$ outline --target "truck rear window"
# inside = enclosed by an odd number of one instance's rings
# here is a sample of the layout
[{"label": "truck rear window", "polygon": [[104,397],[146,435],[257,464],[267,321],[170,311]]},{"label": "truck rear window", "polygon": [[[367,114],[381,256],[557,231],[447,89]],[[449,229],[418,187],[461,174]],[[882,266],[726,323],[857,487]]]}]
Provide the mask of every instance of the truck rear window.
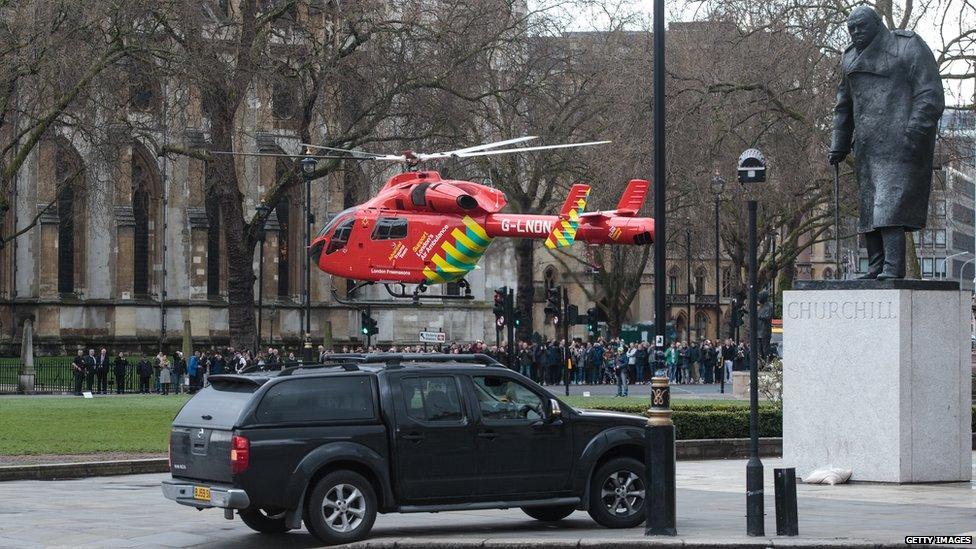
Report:
[{"label": "truck rear window", "polygon": [[276,384],[267,391],[257,409],[257,422],[262,423],[289,423],[358,420],[366,420],[375,418],[372,386],[369,378],[365,376],[330,376],[315,378],[293,379]]},{"label": "truck rear window", "polygon": [[234,427],[243,409],[250,400],[252,395],[260,385],[249,383],[232,383],[224,382],[213,384],[201,390],[189,400],[179,412],[173,424],[179,426],[217,428],[228,429]]}]

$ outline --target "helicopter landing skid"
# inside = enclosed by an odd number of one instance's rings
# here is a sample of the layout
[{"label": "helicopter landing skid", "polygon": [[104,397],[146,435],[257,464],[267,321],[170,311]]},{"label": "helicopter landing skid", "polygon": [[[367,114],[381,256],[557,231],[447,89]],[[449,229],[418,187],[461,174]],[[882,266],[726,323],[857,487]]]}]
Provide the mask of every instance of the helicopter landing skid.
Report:
[{"label": "helicopter landing skid", "polygon": [[425,300],[429,301],[436,300],[446,301],[467,300],[473,299],[469,284],[463,279],[459,281],[459,286],[465,289],[463,295],[449,295],[445,294],[435,295],[424,295],[428,287],[425,283],[418,284],[411,293],[408,294],[407,285],[403,283],[389,284],[384,284],[387,291],[392,297],[400,299],[411,299],[414,305],[419,305],[421,300]]},{"label": "helicopter landing skid", "polygon": [[[419,306],[421,301],[430,301],[439,300],[443,301],[472,300],[470,285],[463,279],[459,281],[459,286],[464,289],[463,295],[424,295],[428,287],[425,283],[419,284],[410,292],[406,283],[387,283],[383,284],[390,296],[397,299],[390,301],[368,301],[349,298],[361,287],[375,284],[375,282],[369,281],[360,282],[347,291],[345,297],[341,297],[339,291],[333,286],[331,290],[334,301],[344,305],[360,306],[373,305],[383,307],[398,306]],[[397,300],[410,300],[409,304]]]}]

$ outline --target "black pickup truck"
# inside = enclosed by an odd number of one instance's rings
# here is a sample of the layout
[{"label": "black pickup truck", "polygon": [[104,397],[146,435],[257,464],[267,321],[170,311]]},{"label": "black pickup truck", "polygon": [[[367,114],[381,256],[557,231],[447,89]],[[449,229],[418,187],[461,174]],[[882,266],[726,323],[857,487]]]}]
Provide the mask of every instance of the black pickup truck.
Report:
[{"label": "black pickup truck", "polygon": [[482,355],[374,354],[333,356],[326,364],[293,367],[279,372],[211,376],[211,384],[190,399],[175,418],[170,437],[171,478],[162,482],[163,495],[179,503],[199,508],[223,507],[226,518],[233,518],[234,509],[248,526],[261,533],[279,533],[305,525],[313,535],[326,544],[348,543],[366,538],[378,513],[520,508],[529,516],[542,521],[559,521],[578,509],[587,511],[596,522],[610,528],[637,527],[644,519],[645,491],[643,418],[633,415],[572,409],[542,387]]}]

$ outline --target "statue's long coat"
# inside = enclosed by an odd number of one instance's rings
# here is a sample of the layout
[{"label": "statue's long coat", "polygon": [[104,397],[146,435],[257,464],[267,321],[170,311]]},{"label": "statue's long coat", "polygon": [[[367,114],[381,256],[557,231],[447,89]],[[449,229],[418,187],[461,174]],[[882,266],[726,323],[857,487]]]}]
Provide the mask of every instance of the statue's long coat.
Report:
[{"label": "statue's long coat", "polygon": [[864,232],[885,227],[899,226],[911,231],[925,226],[931,185],[934,150],[939,120],[944,109],[944,94],[937,64],[931,51],[921,38],[911,31],[882,29],[868,46],[859,54],[853,46],[845,51],[842,62],[843,78],[838,88],[833,125],[832,151],[851,151],[852,141],[860,199],[860,231]]}]

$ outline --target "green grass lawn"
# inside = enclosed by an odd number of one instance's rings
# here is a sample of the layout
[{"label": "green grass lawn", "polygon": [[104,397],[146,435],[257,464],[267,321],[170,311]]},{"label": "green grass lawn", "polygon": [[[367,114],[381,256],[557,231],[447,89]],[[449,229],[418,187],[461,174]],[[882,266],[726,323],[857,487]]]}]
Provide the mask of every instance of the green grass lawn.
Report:
[{"label": "green grass lawn", "polygon": [[[172,420],[188,397],[184,396],[132,395],[103,397],[92,399],[73,397],[0,397],[0,455],[79,454],[106,452],[166,452],[167,438]],[[648,407],[648,397],[628,397],[624,398],[571,396],[562,398],[573,407],[618,409],[639,414]],[[684,399],[672,402],[677,406],[725,406],[746,407],[747,402],[707,399]]]},{"label": "green grass lawn", "polygon": [[80,454],[104,452],[166,452],[169,431],[172,420],[187,398],[186,396],[133,395],[118,397],[114,396],[91,399],[76,397],[0,397],[0,455],[69,454]]}]

